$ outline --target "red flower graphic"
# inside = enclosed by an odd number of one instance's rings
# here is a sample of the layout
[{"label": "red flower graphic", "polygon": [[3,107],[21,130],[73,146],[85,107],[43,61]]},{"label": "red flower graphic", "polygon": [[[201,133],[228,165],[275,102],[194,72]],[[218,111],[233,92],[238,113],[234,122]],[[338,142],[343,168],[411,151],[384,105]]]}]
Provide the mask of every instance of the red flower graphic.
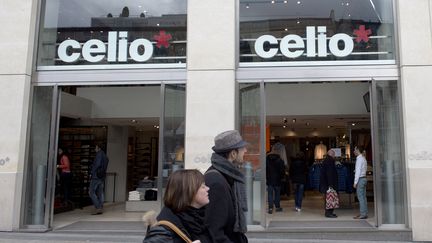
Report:
[{"label": "red flower graphic", "polygon": [[165,46],[163,47],[168,48],[170,44],[169,45],[169,40],[173,39],[171,38],[173,37],[169,34],[165,34],[167,33],[163,30],[162,29],[159,33],[159,35],[154,35],[153,39],[157,41],[156,45],[159,49],[161,46]]},{"label": "red flower graphic", "polygon": [[362,42],[360,41],[368,42],[369,40],[369,35],[373,34],[372,33],[371,29],[365,29],[365,25],[360,25],[358,30],[354,30],[353,34],[357,36],[358,37],[354,40],[358,43]]}]

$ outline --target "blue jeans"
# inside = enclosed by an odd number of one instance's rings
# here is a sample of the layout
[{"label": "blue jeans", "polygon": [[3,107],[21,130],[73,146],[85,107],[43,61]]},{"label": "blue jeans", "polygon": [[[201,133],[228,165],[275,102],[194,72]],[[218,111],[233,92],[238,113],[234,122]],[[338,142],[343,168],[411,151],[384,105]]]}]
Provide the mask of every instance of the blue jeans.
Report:
[{"label": "blue jeans", "polygon": [[295,207],[301,209],[302,202],[304,191],[304,184],[294,183],[295,197]]},{"label": "blue jeans", "polygon": [[359,178],[359,182],[358,180],[356,191],[357,189],[357,197],[359,202],[360,214],[362,216],[367,216],[368,214],[368,208],[367,204],[366,191],[367,179],[365,178]]},{"label": "blue jeans", "polygon": [[276,208],[280,208],[280,195],[281,187],[279,186],[272,186],[268,185],[267,187],[268,195],[268,205],[269,209],[272,209],[273,207],[274,204]]},{"label": "blue jeans", "polygon": [[103,208],[104,198],[104,180],[98,179],[99,178],[94,178],[92,179],[91,180],[89,190],[89,195],[96,209],[101,209]]}]

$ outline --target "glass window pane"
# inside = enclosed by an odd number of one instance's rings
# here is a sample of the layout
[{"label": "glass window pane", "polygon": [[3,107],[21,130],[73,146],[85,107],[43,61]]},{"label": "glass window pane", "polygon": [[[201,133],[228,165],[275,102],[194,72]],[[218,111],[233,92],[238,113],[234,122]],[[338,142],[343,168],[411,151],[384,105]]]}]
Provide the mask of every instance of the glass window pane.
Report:
[{"label": "glass window pane", "polygon": [[32,112],[30,135],[28,162],[26,173],[25,198],[24,205],[24,225],[45,225],[45,212],[47,200],[45,199],[46,195],[47,183],[46,183],[49,159],[49,149],[53,93],[53,87],[35,87],[33,95]]},{"label": "glass window pane", "polygon": [[387,81],[383,82],[377,82],[376,86],[377,104],[377,119],[378,125],[377,129],[378,135],[378,156],[381,167],[380,184],[382,195],[382,224],[405,224],[405,215],[406,207],[405,203],[404,179],[404,175],[405,171],[402,158],[401,147],[400,122],[398,88],[396,81]]},{"label": "glass window pane", "polygon": [[45,0],[42,8],[38,58],[38,66],[90,65],[115,64],[143,64],[156,63],[161,64],[186,63],[186,0],[167,0],[161,1],[139,0],[125,1],[105,0]]},{"label": "glass window pane", "polygon": [[375,60],[394,60],[393,8],[391,0],[361,0],[351,1],[329,0],[270,0],[266,1],[254,0],[240,0],[240,62],[277,62],[310,61]]},{"label": "glass window pane", "polygon": [[246,185],[248,205],[248,211],[246,215],[247,225],[258,224],[262,223],[261,215],[263,205],[262,204],[263,188],[261,183],[265,176],[265,171],[262,170],[261,157],[262,152],[261,149],[261,117],[260,84],[240,84],[240,132],[244,140],[249,143],[247,152],[244,159],[246,163],[243,169],[246,177]]},{"label": "glass window pane", "polygon": [[163,152],[162,156],[163,166],[162,172],[163,184],[163,188],[165,188],[168,178],[174,171],[184,168],[184,153],[185,117],[185,110],[186,108],[185,103],[186,99],[185,90],[185,84],[168,85],[165,85],[164,108]]}]

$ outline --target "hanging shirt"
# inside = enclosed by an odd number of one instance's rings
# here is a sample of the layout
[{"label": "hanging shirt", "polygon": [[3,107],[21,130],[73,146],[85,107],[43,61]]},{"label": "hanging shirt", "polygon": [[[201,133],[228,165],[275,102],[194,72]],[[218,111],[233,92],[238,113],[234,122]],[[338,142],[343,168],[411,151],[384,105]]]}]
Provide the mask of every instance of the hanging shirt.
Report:
[{"label": "hanging shirt", "polygon": [[367,166],[367,162],[363,155],[361,155],[361,154],[357,156],[355,166],[355,175],[354,184],[357,185],[359,178],[364,177],[366,176]]}]

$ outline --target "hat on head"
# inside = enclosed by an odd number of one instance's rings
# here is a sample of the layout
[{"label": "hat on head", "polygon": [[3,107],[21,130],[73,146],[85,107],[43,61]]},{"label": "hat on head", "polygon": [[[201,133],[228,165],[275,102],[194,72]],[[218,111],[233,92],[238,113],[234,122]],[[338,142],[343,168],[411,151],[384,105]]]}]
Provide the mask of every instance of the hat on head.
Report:
[{"label": "hat on head", "polygon": [[248,144],[247,142],[243,140],[240,134],[237,130],[231,130],[220,133],[214,138],[215,146],[212,147],[213,151],[218,152],[227,152],[236,149],[244,147]]}]

